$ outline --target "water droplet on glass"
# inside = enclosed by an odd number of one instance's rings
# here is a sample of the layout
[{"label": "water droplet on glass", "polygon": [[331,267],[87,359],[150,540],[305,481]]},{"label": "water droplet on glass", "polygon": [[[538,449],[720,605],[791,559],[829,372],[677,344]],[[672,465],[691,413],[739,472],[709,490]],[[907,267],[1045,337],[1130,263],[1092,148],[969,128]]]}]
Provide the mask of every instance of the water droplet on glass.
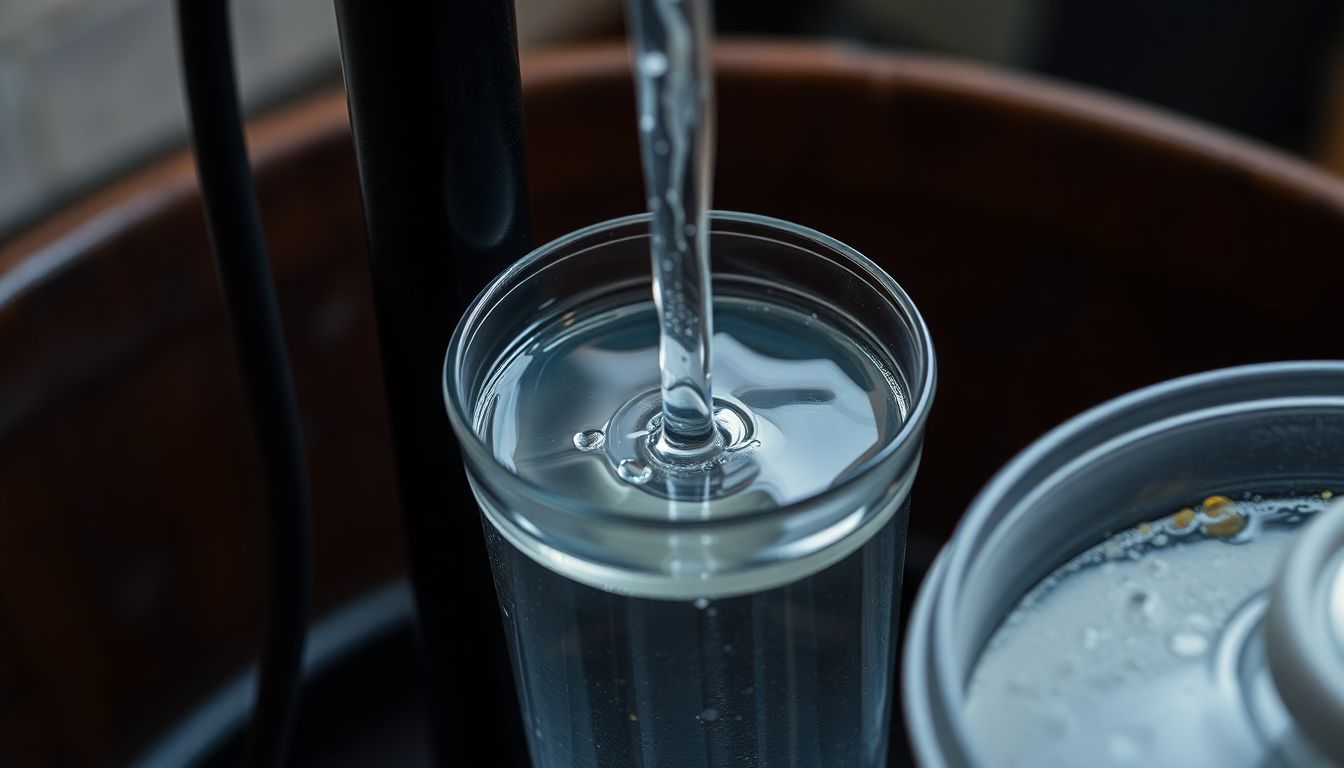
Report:
[{"label": "water droplet on glass", "polygon": [[712,707],[708,707],[699,714],[699,718],[705,722],[712,722],[718,719],[719,713],[717,709]]},{"label": "water droplet on glass", "polygon": [[709,606],[710,602],[706,597],[700,597],[695,600],[693,604],[697,609],[704,610]]},{"label": "water droplet on glass", "polygon": [[605,444],[605,434],[602,430],[596,429],[589,429],[575,433],[572,439],[575,447],[581,451],[589,452],[600,449]]},{"label": "water droplet on glass", "polygon": [[1192,630],[1184,629],[1172,634],[1168,639],[1168,649],[1174,654],[1180,657],[1187,658],[1197,657],[1205,652],[1209,645],[1208,640],[1204,635]]},{"label": "water droplet on glass", "polygon": [[652,115],[644,114],[639,118],[639,129],[643,132],[648,133],[654,130],[656,123],[655,119]]},{"label": "water droplet on glass", "polygon": [[625,481],[636,484],[642,484],[648,481],[652,474],[652,470],[640,461],[636,459],[623,459],[619,464],[617,468],[618,475]]},{"label": "water droplet on glass", "polygon": [[637,64],[640,73],[646,77],[655,78],[660,77],[667,72],[668,66],[668,60],[662,52],[652,51],[639,56]]}]

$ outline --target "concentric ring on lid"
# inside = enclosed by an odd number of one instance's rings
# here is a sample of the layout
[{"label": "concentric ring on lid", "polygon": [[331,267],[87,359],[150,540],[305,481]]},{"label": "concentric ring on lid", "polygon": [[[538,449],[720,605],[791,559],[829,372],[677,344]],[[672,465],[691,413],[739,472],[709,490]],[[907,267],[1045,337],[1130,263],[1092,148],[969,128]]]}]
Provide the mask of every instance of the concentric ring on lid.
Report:
[{"label": "concentric ring on lid", "polygon": [[1286,707],[1311,742],[1334,762],[1344,764],[1344,658],[1344,635],[1340,634],[1344,620],[1344,501],[1340,501],[1310,525],[1293,545],[1273,586],[1265,624],[1266,647],[1271,676]]}]

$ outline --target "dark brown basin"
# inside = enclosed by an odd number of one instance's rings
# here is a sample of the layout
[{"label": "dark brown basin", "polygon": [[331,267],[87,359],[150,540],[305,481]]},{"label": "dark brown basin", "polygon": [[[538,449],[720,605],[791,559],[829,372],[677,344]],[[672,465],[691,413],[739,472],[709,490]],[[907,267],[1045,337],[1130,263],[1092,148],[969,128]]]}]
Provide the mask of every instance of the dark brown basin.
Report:
[{"label": "dark brown basin", "polygon": [[[945,61],[811,46],[735,42],[720,50],[717,207],[772,214],[821,229],[861,249],[900,281],[926,313],[939,355],[940,382],[911,520],[916,570],[994,469],[1049,426],[1109,396],[1174,375],[1231,364],[1270,359],[1344,357],[1344,185],[1289,158],[1214,131],[1103,96]],[[179,154],[64,212],[0,250],[0,764],[100,765],[130,759],[246,662],[259,636],[260,491],[189,160]],[[313,474],[320,609],[326,610],[401,573],[400,533],[344,97],[331,94],[256,122],[252,145],[304,416]],[[537,242],[585,224],[640,209],[642,198],[626,52],[609,47],[537,54],[524,59],[528,159]],[[480,536],[474,516],[463,511],[464,535]]]}]

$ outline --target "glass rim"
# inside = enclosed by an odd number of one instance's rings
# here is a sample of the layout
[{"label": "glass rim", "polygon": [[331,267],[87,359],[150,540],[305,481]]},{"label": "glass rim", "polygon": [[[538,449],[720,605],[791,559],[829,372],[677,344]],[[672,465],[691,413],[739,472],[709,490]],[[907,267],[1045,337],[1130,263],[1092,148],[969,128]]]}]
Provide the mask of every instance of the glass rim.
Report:
[{"label": "glass rim", "polygon": [[[909,321],[918,356],[925,366],[918,383],[906,380],[912,391],[911,405],[899,430],[884,445],[838,483],[816,493],[760,512],[716,520],[639,520],[641,526],[670,528],[683,531],[699,528],[720,528],[768,517],[773,518],[846,492],[913,442],[921,439],[936,387],[936,360],[931,337],[924,318],[909,295],[884,269],[852,247],[815,229],[773,217],[736,211],[710,210],[710,231],[713,236],[719,223],[756,225],[796,237],[837,254],[872,277]],[[593,519],[612,518],[611,509],[556,495],[532,480],[517,475],[500,463],[473,427],[474,414],[468,412],[462,384],[463,358],[469,345],[470,331],[478,327],[486,314],[513,288],[517,276],[565,247],[597,236],[652,220],[649,213],[640,213],[602,221],[570,232],[533,249],[490,281],[467,307],[452,334],[442,370],[442,383],[446,409],[464,455],[470,455],[476,465],[503,475],[511,488],[553,509]],[[609,244],[608,240],[594,243],[593,247]],[[618,520],[629,521],[627,516],[615,515]]]}]

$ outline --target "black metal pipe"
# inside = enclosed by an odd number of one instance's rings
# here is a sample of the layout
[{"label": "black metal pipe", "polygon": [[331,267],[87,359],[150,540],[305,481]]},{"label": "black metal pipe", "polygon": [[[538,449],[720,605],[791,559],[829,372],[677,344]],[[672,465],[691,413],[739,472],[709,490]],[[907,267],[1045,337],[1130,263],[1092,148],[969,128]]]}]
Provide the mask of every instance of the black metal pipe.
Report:
[{"label": "black metal pipe", "polygon": [[258,687],[243,764],[267,768],[284,765],[301,681],[301,663],[310,607],[311,575],[310,502],[299,414],[246,151],[231,51],[227,0],[178,0],[177,17],[194,150],[207,221],[260,456],[266,491],[267,547],[267,582],[265,635],[260,659]]},{"label": "black metal pipe", "polygon": [[449,339],[466,303],[490,278],[528,250],[530,236],[523,148],[519,75],[512,0],[335,0],[347,94],[358,162],[384,374],[410,562],[427,673],[432,730],[440,763],[463,766],[484,747],[493,765],[525,765],[525,747],[483,538],[443,403],[441,372]]}]

